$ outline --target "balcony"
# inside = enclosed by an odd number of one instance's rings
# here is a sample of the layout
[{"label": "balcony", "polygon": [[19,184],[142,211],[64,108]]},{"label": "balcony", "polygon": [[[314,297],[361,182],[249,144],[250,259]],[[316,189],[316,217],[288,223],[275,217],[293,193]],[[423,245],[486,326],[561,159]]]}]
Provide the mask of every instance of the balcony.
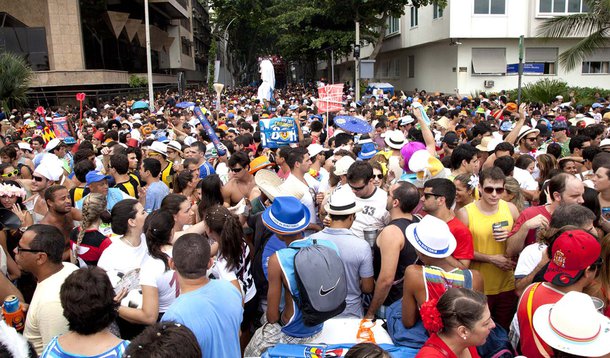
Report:
[{"label": "balcony", "polygon": [[188,8],[188,4],[187,0],[149,0],[149,5],[153,8],[164,14],[168,17],[172,19],[180,19],[189,17]]}]

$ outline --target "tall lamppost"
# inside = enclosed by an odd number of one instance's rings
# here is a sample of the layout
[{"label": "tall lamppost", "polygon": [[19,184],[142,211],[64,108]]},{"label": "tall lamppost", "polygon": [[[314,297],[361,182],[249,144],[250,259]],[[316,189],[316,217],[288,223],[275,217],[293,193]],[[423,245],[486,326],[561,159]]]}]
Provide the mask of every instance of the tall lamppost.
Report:
[{"label": "tall lamppost", "polygon": [[145,14],[145,32],[146,44],[147,66],[147,80],[148,84],[149,104],[149,109],[152,111],[154,108],[153,80],[152,75],[152,67],[151,44],[150,38],[149,15],[149,9],[148,0],[144,0]]}]

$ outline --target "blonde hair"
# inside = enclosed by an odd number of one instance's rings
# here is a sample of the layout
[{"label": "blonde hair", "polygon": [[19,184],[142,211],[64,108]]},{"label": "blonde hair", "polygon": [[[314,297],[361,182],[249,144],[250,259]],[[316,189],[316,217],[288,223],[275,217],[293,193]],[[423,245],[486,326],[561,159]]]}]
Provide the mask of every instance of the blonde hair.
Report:
[{"label": "blonde hair", "polygon": [[100,219],[100,215],[107,210],[107,200],[105,195],[97,193],[91,193],[83,199],[82,214],[82,220],[76,243],[72,251],[71,260],[72,263],[77,264],[78,260],[78,251],[84,237],[86,230]]},{"label": "blonde hair", "polygon": [[511,177],[506,177],[504,187],[506,191],[513,195],[513,199],[511,201],[517,208],[521,212],[524,208],[524,197],[520,187],[519,182],[515,178]]}]

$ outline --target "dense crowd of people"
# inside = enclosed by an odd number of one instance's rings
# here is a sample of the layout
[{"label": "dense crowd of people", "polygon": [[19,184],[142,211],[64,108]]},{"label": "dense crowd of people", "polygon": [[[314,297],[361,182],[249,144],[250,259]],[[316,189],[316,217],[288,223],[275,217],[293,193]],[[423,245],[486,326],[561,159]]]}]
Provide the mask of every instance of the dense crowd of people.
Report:
[{"label": "dense crowd of people", "polygon": [[[207,90],[159,94],[149,108],[133,109],[134,101],[118,98],[85,109],[81,119],[77,107],[0,110],[0,246],[0,297],[16,296],[24,313],[22,338],[14,332],[15,322],[0,323],[0,349],[13,357],[259,357],[281,344],[300,345],[319,343],[327,319],[351,319],[359,329],[358,338],[345,333],[345,343],[362,342],[345,352],[347,357],[387,357],[391,355],[360,332],[382,322],[394,346],[408,347],[419,357],[492,357],[522,355],[528,357],[598,357],[610,354],[610,265],[610,96],[582,105],[577,97],[557,97],[550,103],[517,103],[505,94],[480,93],[476,98],[419,91],[411,94],[368,93],[359,101],[346,86],[340,112],[319,113],[317,91],[309,85],[276,90],[272,102],[255,98],[256,88],[227,89],[219,100]],[[297,141],[278,148],[264,147],[260,124],[276,117],[294,117]],[[343,286],[340,310],[317,320],[316,298],[331,300]],[[214,143],[193,111],[194,105],[207,109],[207,119],[220,142]],[[310,288],[311,275],[339,277],[336,285]],[[370,130],[357,130],[335,120],[339,115],[355,117]],[[53,119],[64,118],[67,136],[52,138]],[[333,270],[317,263],[327,259]],[[307,254],[312,265],[302,265]]]}]

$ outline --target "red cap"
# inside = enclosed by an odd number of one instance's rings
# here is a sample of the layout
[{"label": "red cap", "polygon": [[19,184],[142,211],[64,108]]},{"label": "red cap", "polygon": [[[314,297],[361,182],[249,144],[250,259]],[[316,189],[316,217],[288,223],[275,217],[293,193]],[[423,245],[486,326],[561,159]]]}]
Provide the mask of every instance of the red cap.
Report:
[{"label": "red cap", "polygon": [[104,138],[104,133],[100,131],[96,131],[93,135],[93,137],[100,141],[102,141]]},{"label": "red cap", "polygon": [[593,236],[581,230],[571,230],[563,233],[554,240],[552,247],[552,256],[544,277],[546,281],[562,287],[572,285],[582,277],[582,271],[595,262],[599,258],[601,251],[601,246]]},{"label": "red cap", "polygon": [[139,141],[137,139],[131,138],[127,141],[128,148],[129,147],[137,148],[139,145]]}]

